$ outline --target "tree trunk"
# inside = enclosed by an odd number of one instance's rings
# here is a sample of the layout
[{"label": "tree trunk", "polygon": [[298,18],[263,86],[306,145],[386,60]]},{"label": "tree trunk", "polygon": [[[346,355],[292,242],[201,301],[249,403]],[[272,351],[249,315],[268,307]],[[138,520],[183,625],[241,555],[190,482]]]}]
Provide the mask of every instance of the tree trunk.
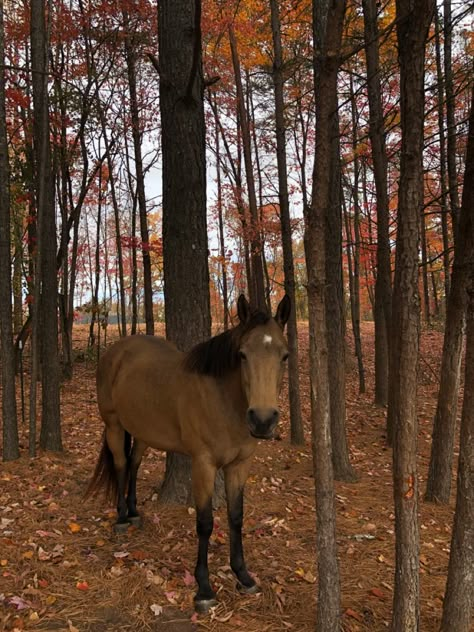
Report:
[{"label": "tree trunk", "polygon": [[390,370],[389,416],[393,424],[393,465],[396,545],[396,562],[392,628],[393,632],[416,632],[419,628],[419,553],[417,469],[416,465],[417,425],[416,395],[420,316],[418,282],[419,217],[423,203],[423,161],[424,81],[424,55],[427,36],[434,8],[434,0],[419,0],[416,4],[409,0],[397,0],[397,34],[400,69],[400,103],[402,144],[401,149],[395,277],[394,283]]},{"label": "tree trunk", "polygon": [[2,408],[3,430],[3,460],[7,461],[19,458],[19,445],[16,403],[15,376],[15,362],[13,340],[12,313],[12,299],[10,233],[10,218],[9,166],[5,101],[5,81],[4,62],[5,58],[4,19],[4,9],[3,0],[0,0],[0,146],[0,344],[2,356]]},{"label": "tree trunk", "polygon": [[336,108],[332,113],[330,124],[330,158],[332,162],[330,166],[330,195],[326,209],[325,231],[326,296],[325,300],[327,345],[331,352],[328,356],[332,453],[334,476],[337,480],[354,481],[356,477],[350,462],[346,431],[345,380],[345,316],[342,271],[342,215],[341,192],[341,174],[338,105],[336,101]]},{"label": "tree trunk", "polygon": [[326,323],[326,257],[325,226],[331,195],[331,168],[334,168],[332,137],[332,124],[337,107],[337,81],[345,6],[344,0],[331,3],[331,7],[313,0],[313,29],[315,46],[314,63],[316,110],[316,139],[312,202],[311,207],[307,209],[307,222],[305,234],[305,243],[308,279],[309,326],[310,336],[310,362],[313,451],[313,463],[315,482],[317,529],[318,573],[318,596],[316,630],[320,632],[333,632],[340,627],[340,590],[336,535],[330,413],[327,328]]},{"label": "tree trunk", "polygon": [[381,90],[377,17],[378,0],[363,0],[365,49],[367,68],[367,76],[369,111],[369,133],[372,151],[373,169],[377,203],[377,271],[375,287],[374,315],[375,333],[375,404],[386,407],[388,400],[389,345],[391,326],[391,273],[389,227],[389,205],[387,187],[387,156],[385,144],[385,134]]},{"label": "tree trunk", "polygon": [[[211,335],[206,206],[205,124],[204,115],[200,20],[201,16],[200,0],[163,0],[158,6],[160,69],[160,104],[162,128],[163,170],[163,245],[166,328],[167,338],[186,351]],[[167,468],[161,494],[163,499],[184,503],[189,502],[190,494],[189,458],[177,455],[167,458]]]},{"label": "tree trunk", "polygon": [[[473,574],[474,564],[474,255],[472,246],[474,240],[474,89],[472,89],[471,109],[460,223],[459,238],[468,230],[470,237],[470,248],[465,252],[469,260],[465,262],[469,268],[469,298],[467,314],[466,352],[463,408],[461,420],[460,451],[458,468],[456,508],[452,536],[451,549],[445,599],[444,598],[441,632],[469,632],[472,628],[472,617],[474,610]],[[463,216],[470,214],[469,227],[465,227]]]},{"label": "tree trunk", "polygon": [[288,179],[286,153],[286,132],[284,116],[284,89],[283,66],[279,12],[277,0],[270,0],[274,55],[273,72],[277,153],[280,216],[282,239],[285,290],[290,298],[293,307],[287,325],[287,332],[289,353],[288,366],[290,414],[291,443],[297,445],[304,445],[304,436],[301,412],[299,381],[298,342],[296,310],[295,277],[292,244],[292,234],[289,204]]},{"label": "tree trunk", "polygon": [[447,136],[447,160],[449,191],[454,239],[455,243],[458,236],[459,210],[459,202],[456,163],[456,146],[455,97],[453,85],[452,54],[452,29],[453,31],[451,8],[451,0],[443,0],[444,14],[444,59],[446,102]]},{"label": "tree trunk", "polygon": [[244,99],[237,46],[233,30],[230,25],[229,34],[236,85],[238,109],[243,149],[250,215],[250,232],[252,279],[248,282],[253,284],[253,292],[248,292],[253,299],[253,308],[266,309],[264,276],[262,258],[262,250],[263,246],[261,242],[256,194],[251,151],[251,141],[248,118]]},{"label": "tree trunk", "polygon": [[[140,123],[136,84],[136,54],[132,40],[132,33],[127,33],[125,40],[125,46],[130,97],[130,109],[134,149],[136,181],[142,246],[143,268],[144,300],[146,335],[154,335],[153,295],[149,235],[147,216],[147,212],[141,143]],[[128,18],[125,18],[125,25],[128,26]]]},{"label": "tree trunk", "polygon": [[221,261],[222,287],[223,315],[223,327],[226,332],[229,327],[228,289],[227,276],[227,264],[225,242],[223,212],[222,189],[221,166],[220,141],[219,126],[216,106],[215,115],[215,139],[216,157],[217,191],[217,202],[219,241],[219,245]]},{"label": "tree trunk", "polygon": [[445,305],[447,302],[450,290],[450,268],[449,249],[448,226],[448,199],[446,165],[447,161],[445,132],[444,125],[444,78],[442,70],[439,15],[438,8],[436,8],[435,19],[435,41],[438,95],[438,117],[439,139],[440,182],[441,196],[441,201],[440,203],[443,245],[443,261],[445,293]]},{"label": "tree trunk", "polygon": [[[467,154],[462,203],[460,211],[458,237],[455,243],[455,250],[451,280],[451,289],[448,297],[446,319],[437,407],[434,420],[429,472],[425,500],[449,504],[450,497],[458,395],[459,389],[463,334],[463,328],[467,303],[467,291],[473,247],[474,156]],[[473,134],[474,123],[468,133]],[[469,145],[468,151],[474,151]]]},{"label": "tree trunk", "polygon": [[34,136],[36,175],[36,200],[38,215],[38,257],[41,261],[35,282],[40,288],[40,295],[37,307],[37,331],[40,344],[42,395],[42,418],[40,438],[41,448],[57,451],[62,451],[59,388],[60,376],[58,352],[57,302],[58,294],[56,255],[56,228],[54,182],[49,134],[48,65],[48,31],[45,12],[45,3],[41,0],[31,0],[31,51],[33,78]]}]

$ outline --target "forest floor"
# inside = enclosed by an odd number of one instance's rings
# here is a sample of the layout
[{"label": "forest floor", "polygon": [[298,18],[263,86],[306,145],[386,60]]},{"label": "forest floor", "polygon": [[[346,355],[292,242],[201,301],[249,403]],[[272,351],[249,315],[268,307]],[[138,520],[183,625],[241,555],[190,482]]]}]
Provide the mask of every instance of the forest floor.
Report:
[{"label": "forest floor", "polygon": [[[116,536],[111,532],[116,512],[99,498],[83,501],[83,495],[95,465],[103,428],[97,412],[93,362],[76,362],[73,380],[62,388],[63,454],[43,453],[31,461],[27,456],[27,430],[21,428],[23,458],[0,466],[0,629],[81,632],[125,631],[178,632],[286,631],[307,632],[314,630],[317,591],[316,578],[315,515],[311,449],[307,326],[300,326],[300,343],[302,400],[307,440],[305,447],[292,447],[288,442],[289,429],[286,384],[282,397],[281,441],[260,442],[246,490],[244,538],[248,566],[263,588],[261,595],[239,596],[228,563],[228,537],[225,508],[217,511],[210,549],[211,581],[218,594],[219,605],[207,617],[193,614],[194,579],[192,575],[196,556],[195,517],[192,507],[159,506],[156,489],[164,471],[164,455],[149,450],[139,473],[139,506],[145,519],[143,529],[132,529],[124,536]],[[386,447],[383,410],[373,405],[373,325],[363,324],[363,344],[368,392],[360,396],[356,362],[348,352],[347,417],[351,459],[359,479],[354,483],[336,483],[337,530],[342,591],[342,628],[345,632],[384,631],[389,628],[394,582],[394,523],[390,448]],[[454,500],[448,508],[423,502],[429,456],[432,421],[435,409],[442,337],[438,331],[423,332],[419,376],[419,448],[421,631],[438,631],[448,563]],[[78,335],[78,348],[85,339],[85,330]]]}]

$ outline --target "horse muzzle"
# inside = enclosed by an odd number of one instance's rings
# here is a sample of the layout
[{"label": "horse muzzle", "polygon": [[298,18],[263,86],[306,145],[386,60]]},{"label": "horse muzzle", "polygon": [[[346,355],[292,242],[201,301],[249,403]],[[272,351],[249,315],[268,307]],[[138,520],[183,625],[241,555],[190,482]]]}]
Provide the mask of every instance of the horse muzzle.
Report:
[{"label": "horse muzzle", "polygon": [[249,408],[247,411],[247,420],[250,432],[253,437],[259,439],[273,439],[273,434],[279,419],[279,410],[272,408]]}]

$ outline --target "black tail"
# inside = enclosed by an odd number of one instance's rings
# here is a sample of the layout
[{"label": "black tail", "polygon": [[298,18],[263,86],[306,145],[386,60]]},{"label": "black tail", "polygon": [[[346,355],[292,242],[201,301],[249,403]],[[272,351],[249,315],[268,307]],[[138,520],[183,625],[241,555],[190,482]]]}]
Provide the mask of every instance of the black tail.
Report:
[{"label": "black tail", "polygon": [[[118,493],[118,484],[113,456],[106,440],[106,435],[104,430],[101,450],[98,459],[92,478],[85,493],[85,498],[96,495],[103,491],[107,501],[113,503],[117,503]],[[124,449],[128,464],[131,452],[132,444],[132,439],[129,433],[125,430],[124,445]]]}]

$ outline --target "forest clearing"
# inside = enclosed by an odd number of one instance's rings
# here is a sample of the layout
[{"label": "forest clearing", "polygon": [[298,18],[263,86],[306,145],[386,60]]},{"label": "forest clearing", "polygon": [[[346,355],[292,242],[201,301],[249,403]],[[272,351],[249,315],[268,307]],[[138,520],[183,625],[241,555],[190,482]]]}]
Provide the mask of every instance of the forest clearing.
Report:
[{"label": "forest clearing", "polygon": [[[82,500],[94,466],[103,429],[96,405],[94,361],[75,364],[75,380],[64,385],[61,396],[65,454],[40,453],[34,461],[26,458],[2,466],[0,499],[1,513],[1,629],[95,632],[127,630],[166,632],[210,631],[215,632],[309,631],[314,629],[316,571],[314,489],[311,460],[307,325],[300,323],[300,370],[306,441],[304,448],[289,445],[286,379],[282,397],[281,441],[260,442],[246,489],[244,540],[249,569],[262,584],[263,594],[245,597],[238,594],[228,563],[228,530],[224,508],[217,510],[210,551],[211,581],[218,593],[219,604],[209,616],[193,616],[195,541],[193,509],[185,506],[159,506],[156,493],[164,471],[164,454],[149,450],[139,475],[138,492],[145,522],[143,529],[130,528],[127,535],[115,536],[112,529],[116,508],[104,506],[102,499]],[[386,447],[384,410],[374,405],[371,393],[373,378],[373,324],[363,323],[363,348],[367,356],[368,393],[359,396],[353,350],[348,351],[347,414],[351,461],[359,477],[356,483],[336,483],[337,537],[341,575],[344,632],[382,632],[388,629],[393,595],[394,539],[391,450]],[[420,502],[421,630],[438,631],[449,556],[453,507]],[[438,331],[426,331],[422,334],[419,390],[419,468],[420,494],[425,488],[437,387],[435,376],[439,367],[442,337]],[[77,335],[85,344],[85,328],[79,328]]]}]

